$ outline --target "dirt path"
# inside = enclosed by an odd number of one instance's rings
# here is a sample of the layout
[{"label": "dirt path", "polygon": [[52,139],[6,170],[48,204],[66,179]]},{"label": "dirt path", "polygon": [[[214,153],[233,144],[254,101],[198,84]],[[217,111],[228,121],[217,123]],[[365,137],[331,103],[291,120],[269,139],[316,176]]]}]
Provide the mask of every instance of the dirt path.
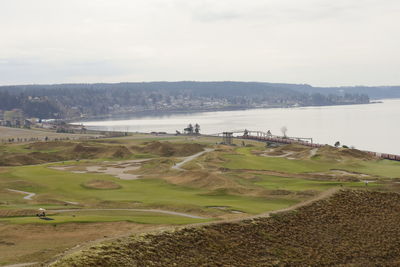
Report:
[{"label": "dirt path", "polygon": [[37,262],[33,262],[31,263],[23,263],[8,265],[4,265],[0,266],[1,267],[20,267],[31,266],[39,263]]},{"label": "dirt path", "polygon": [[61,209],[59,210],[48,210],[50,211],[62,213],[63,212],[75,212],[94,211],[127,211],[144,212],[161,213],[165,214],[178,216],[191,218],[196,219],[207,219],[207,218],[189,214],[185,213],[170,211],[165,210],[149,209]]},{"label": "dirt path", "polygon": [[285,153],[281,155],[270,155],[266,153],[262,154],[260,155],[264,157],[279,158],[287,158],[296,152],[288,152],[286,153]]},{"label": "dirt path", "polygon": [[35,193],[29,192],[17,190],[11,189],[6,189],[9,191],[22,194],[26,194],[28,196],[23,197],[23,199],[30,200],[32,200],[32,196],[33,197],[37,194]]},{"label": "dirt path", "polygon": [[31,266],[36,264],[39,262],[34,262],[30,263],[23,263],[8,265],[4,265],[0,266],[1,267],[20,267]]},{"label": "dirt path", "polygon": [[[269,217],[273,214],[290,211],[309,205],[313,203],[330,197],[340,190],[340,188],[332,188],[328,190],[323,192],[322,192],[317,196],[310,199],[286,208],[279,210],[263,213],[258,215],[245,217],[234,219],[230,219],[203,223],[199,223],[182,226],[166,227],[163,228],[162,231],[175,230],[190,227],[200,227],[213,224],[232,223],[253,219],[258,218],[265,218]],[[56,258],[49,262],[48,262],[46,266],[50,266],[50,265],[58,260],[62,257],[64,257],[74,252],[84,250],[82,249],[87,248],[91,245],[97,244],[105,240],[100,239],[79,247],[80,248],[71,249],[64,252],[62,256]],[[129,237],[132,233],[126,235],[118,238]],[[106,240],[111,242],[116,238],[111,238]],[[147,233],[155,233],[155,231],[150,231]]]},{"label": "dirt path", "polygon": [[204,154],[209,152],[214,151],[214,149],[206,148],[205,150],[196,154],[183,158],[183,161],[182,161],[178,163],[173,166],[172,165],[172,169],[183,171],[185,170],[182,168],[181,167],[187,163],[203,155]]},{"label": "dirt path", "polygon": [[309,157],[311,158],[317,154],[318,150],[318,148],[313,148],[315,149],[311,149],[310,152],[310,156]]},{"label": "dirt path", "polygon": [[331,188],[308,200],[298,203],[287,208],[282,209],[268,212],[259,214],[257,215],[238,218],[234,219],[230,219],[218,221],[209,222],[193,224],[182,227],[194,226],[197,227],[197,226],[201,226],[213,224],[228,223],[240,222],[241,221],[254,219],[259,218],[267,218],[271,216],[273,214],[290,211],[309,205],[313,203],[330,197],[340,190],[342,188]]},{"label": "dirt path", "polygon": [[336,193],[341,190],[341,188],[335,187],[336,188],[331,188],[318,194],[317,196],[307,200],[296,204],[287,208],[279,210],[269,212],[254,216],[254,218],[261,217],[268,217],[272,214],[283,212],[285,212],[297,209],[301,207],[307,206],[315,202],[328,198],[332,196]]}]

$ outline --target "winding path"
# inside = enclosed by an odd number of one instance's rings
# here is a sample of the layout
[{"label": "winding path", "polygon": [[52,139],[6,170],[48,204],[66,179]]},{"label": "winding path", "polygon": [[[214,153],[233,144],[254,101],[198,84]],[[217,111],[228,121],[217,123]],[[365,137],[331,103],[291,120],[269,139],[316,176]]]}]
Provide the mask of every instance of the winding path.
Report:
[{"label": "winding path", "polygon": [[31,266],[39,263],[37,262],[33,262],[31,263],[21,263],[17,264],[5,265],[1,265],[0,267],[22,267]]},{"label": "winding path", "polygon": [[322,192],[316,196],[314,197],[283,209],[271,211],[251,216],[241,217],[242,218],[229,219],[218,221],[214,221],[202,223],[196,223],[189,226],[200,226],[214,224],[228,223],[239,222],[247,220],[255,219],[260,218],[267,218],[274,214],[291,211],[295,210],[299,208],[313,204],[313,203],[324,199],[328,199],[342,189],[338,187],[334,187]]},{"label": "winding path", "polygon": [[30,200],[32,200],[32,196],[33,197],[37,194],[35,193],[29,192],[17,190],[11,189],[6,189],[9,191],[22,194],[26,194],[28,196],[23,197],[23,199]]},{"label": "winding path", "polygon": [[17,264],[5,265],[1,265],[0,267],[22,267],[31,266],[39,263],[37,262],[33,262],[31,263],[21,263]]},{"label": "winding path", "polygon": [[183,158],[183,161],[182,161],[178,163],[173,166],[172,165],[172,169],[183,171],[185,170],[182,168],[181,167],[187,163],[203,155],[204,154],[209,152],[214,151],[214,149],[206,148],[205,150],[196,154]]},{"label": "winding path", "polygon": [[144,212],[161,213],[165,214],[178,216],[191,218],[196,219],[207,219],[207,218],[189,214],[185,213],[171,211],[154,209],[102,209],[98,208],[100,209],[68,209],[52,210],[48,210],[50,213],[50,211],[62,213],[63,212],[73,212],[92,211],[127,211]]},{"label": "winding path", "polygon": [[[340,188],[331,188],[308,200],[299,203],[284,209],[263,213],[258,215],[245,217],[234,219],[230,219],[218,221],[214,221],[202,223],[198,223],[187,225],[181,226],[177,226],[165,228],[162,230],[164,231],[169,229],[174,230],[190,227],[199,227],[207,225],[237,222],[263,217],[269,217],[273,214],[283,212],[294,210],[301,207],[309,205],[320,200],[326,199],[330,197],[340,190]],[[61,258],[74,252],[83,250],[84,246],[79,245],[78,247],[65,251],[63,254],[53,259],[53,261],[49,262],[49,266],[56,262]],[[86,244],[86,248],[91,245],[104,241],[102,238],[93,242]]]}]

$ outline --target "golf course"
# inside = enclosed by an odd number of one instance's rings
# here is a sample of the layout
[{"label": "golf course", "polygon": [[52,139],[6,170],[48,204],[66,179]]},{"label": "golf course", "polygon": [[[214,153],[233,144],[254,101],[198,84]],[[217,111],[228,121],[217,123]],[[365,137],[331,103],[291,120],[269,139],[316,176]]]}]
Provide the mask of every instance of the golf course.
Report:
[{"label": "golf course", "polygon": [[[132,134],[124,137],[4,144],[0,145],[0,265],[23,263],[45,262],[68,253],[78,247],[83,248],[99,242],[133,234],[201,223],[218,223],[285,209],[313,198],[331,189],[344,190],[395,191],[400,189],[400,162],[376,159],[358,150],[326,146],[316,149],[299,145],[269,146],[263,142],[234,140],[234,146],[222,145],[219,137]],[[45,210],[45,216],[37,216],[39,209]]]}]

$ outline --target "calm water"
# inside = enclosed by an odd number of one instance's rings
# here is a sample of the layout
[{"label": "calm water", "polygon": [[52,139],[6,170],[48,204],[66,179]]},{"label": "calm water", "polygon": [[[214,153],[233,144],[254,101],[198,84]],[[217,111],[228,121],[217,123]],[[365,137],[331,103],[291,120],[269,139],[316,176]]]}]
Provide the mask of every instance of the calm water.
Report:
[{"label": "calm water", "polygon": [[181,130],[189,123],[201,125],[201,132],[209,134],[227,131],[243,129],[260,130],[265,131],[270,130],[274,134],[280,135],[283,125],[288,129],[287,136],[314,137],[314,142],[333,145],[336,141],[361,149],[389,153],[400,154],[400,99],[385,100],[380,104],[321,107],[292,108],[288,109],[258,109],[239,111],[230,111],[212,112],[133,118],[126,120],[115,120],[82,122],[90,129],[138,132],[163,131],[173,133],[177,130]]}]

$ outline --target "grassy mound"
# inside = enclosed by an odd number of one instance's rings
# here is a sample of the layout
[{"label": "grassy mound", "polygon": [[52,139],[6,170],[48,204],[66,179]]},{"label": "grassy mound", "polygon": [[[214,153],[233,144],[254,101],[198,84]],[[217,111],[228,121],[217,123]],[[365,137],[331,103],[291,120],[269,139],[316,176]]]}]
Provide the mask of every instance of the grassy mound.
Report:
[{"label": "grassy mound", "polygon": [[192,188],[197,188],[210,190],[215,193],[216,192],[223,192],[223,194],[228,194],[252,196],[265,196],[265,191],[264,189],[248,185],[246,186],[239,183],[233,179],[218,173],[206,171],[199,170],[197,171],[189,171],[180,173],[173,176],[164,176],[163,179],[172,184]]},{"label": "grassy mound", "polygon": [[186,228],[173,232],[164,232],[157,234],[150,234],[101,245],[63,259],[54,266],[333,266],[342,265],[361,266],[398,266],[400,262],[400,195],[396,193],[384,193],[364,191],[342,191],[330,199],[317,202],[293,212],[276,214],[269,218],[262,218],[235,223],[216,224],[197,228]]},{"label": "grassy mound", "polygon": [[153,154],[166,157],[171,156],[176,156],[180,157],[185,156],[189,156],[197,153],[203,151],[204,146],[200,144],[188,143],[181,144],[179,143],[153,141],[153,142],[144,143],[142,147],[138,146],[132,147],[133,149],[143,153]]},{"label": "grassy mound", "polygon": [[315,156],[317,158],[319,158],[331,160],[343,160],[347,159],[368,160],[372,160],[376,159],[375,157],[365,152],[356,149],[344,148],[337,148],[330,146],[326,145],[318,149],[318,150]]},{"label": "grassy mound", "polygon": [[51,142],[37,142],[22,146],[13,146],[15,147],[8,146],[9,151],[0,152],[0,166],[17,166],[39,164],[43,163],[60,161],[80,159],[116,158],[130,158],[133,154],[126,146],[120,145],[107,145],[90,142],[79,142],[79,143],[68,141],[53,141]]},{"label": "grassy mound", "polygon": [[308,150],[312,149],[312,148],[298,144],[287,144],[289,145],[280,146],[274,149],[274,151],[278,152],[279,151],[285,153],[286,151],[297,152],[310,151]]},{"label": "grassy mound", "polygon": [[89,159],[96,158],[126,158],[132,155],[133,153],[129,151],[128,147],[122,146],[107,146],[88,144],[76,144],[72,150],[71,155],[72,157],[81,158],[85,158]]},{"label": "grassy mound", "polygon": [[36,216],[34,215],[38,213],[38,210],[30,209],[15,210],[13,209],[6,209],[4,210],[0,210],[0,217],[11,217],[28,216]]},{"label": "grassy mound", "polygon": [[121,186],[111,181],[103,180],[92,180],[85,182],[83,185],[85,188],[96,189],[104,190],[117,189],[121,188]]},{"label": "grassy mound", "polygon": [[132,155],[132,154],[127,147],[123,146],[118,146],[115,151],[112,155],[112,157],[117,158],[126,158]]},{"label": "grassy mound", "polygon": [[307,159],[310,157],[311,151],[313,148],[297,144],[290,144],[286,145],[280,146],[271,150],[266,153],[266,155],[271,156],[278,156],[276,157],[284,156],[297,159]]},{"label": "grassy mound", "polygon": [[57,149],[70,147],[72,143],[71,142],[61,141],[53,141],[49,142],[35,142],[27,145],[26,147],[27,149],[38,150],[53,150]]}]

